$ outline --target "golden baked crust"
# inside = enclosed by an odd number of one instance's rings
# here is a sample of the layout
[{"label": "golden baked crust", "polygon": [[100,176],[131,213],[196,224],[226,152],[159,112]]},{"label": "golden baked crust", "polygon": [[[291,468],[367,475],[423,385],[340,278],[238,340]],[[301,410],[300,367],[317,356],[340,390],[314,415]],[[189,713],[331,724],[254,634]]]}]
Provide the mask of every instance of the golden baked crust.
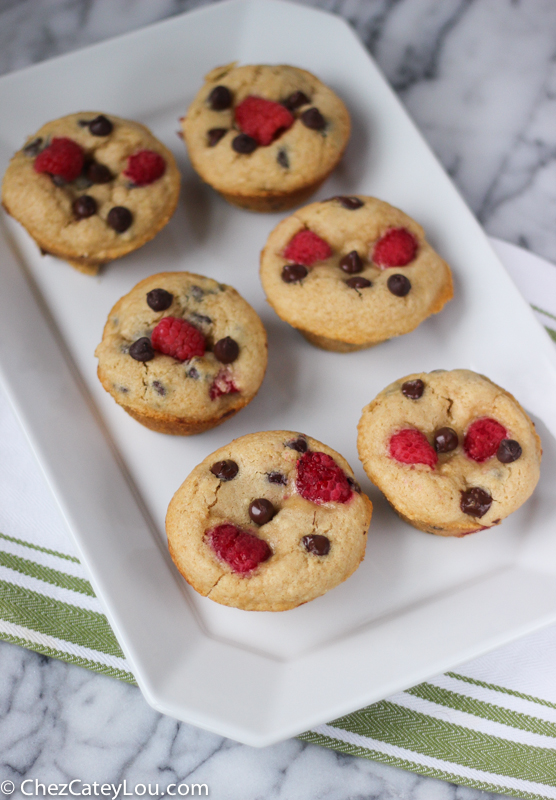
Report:
[{"label": "golden baked crust", "polygon": [[[192,165],[203,180],[219,192],[231,203],[250,210],[268,212],[288,209],[304,202],[321,184],[338,164],[350,136],[350,119],[346,107],[337,95],[308,71],[285,65],[250,65],[239,67],[231,65],[218,67],[206,76],[204,85],[195,98],[182,121],[183,133]],[[230,144],[240,131],[234,121],[234,108],[251,94],[276,102],[282,102],[296,91],[302,91],[310,101],[293,111],[296,120],[293,125],[268,146],[260,146],[251,154],[238,154]],[[225,86],[232,92],[233,106],[222,110],[212,110],[207,99],[216,86]],[[327,122],[323,131],[307,128],[298,117],[310,107],[317,107]],[[208,146],[207,134],[210,129],[226,129],[226,133],[215,146]]]},{"label": "golden baked crust", "polygon": [[[267,343],[265,329],[255,311],[234,289],[205,277],[185,272],[155,274],[142,281],[116,303],[110,312],[101,341],[95,352],[99,360],[98,376],[103,386],[130,415],[150,429],[174,435],[190,435],[212,428],[234,415],[252,400],[261,385],[267,365]],[[153,359],[144,362],[138,361],[129,355],[129,347],[140,338],[149,337],[161,318],[169,316],[186,319],[203,333],[208,347],[203,357],[196,356],[184,362],[156,351]],[[233,362],[226,365],[217,360],[213,351],[214,343],[229,336],[238,344],[239,354]],[[163,289],[173,296],[172,304],[163,310],[155,311],[147,304],[147,293],[155,289]],[[211,387],[221,374],[231,380],[238,391],[211,398]]]},{"label": "golden baked crust", "polygon": [[[469,370],[459,369],[409,375],[386,387],[363,411],[359,422],[358,451],[364,468],[371,481],[378,486],[403,519],[419,529],[441,536],[461,536],[496,525],[518,508],[530,497],[538,481],[542,451],[540,440],[529,417],[512,395],[485,377]],[[438,454],[438,462],[434,468],[421,463],[411,465],[401,463],[390,456],[389,446],[392,435],[403,429],[418,429],[432,445],[436,431],[446,427],[453,429],[459,437],[459,445],[449,452]],[[484,418],[493,419],[506,429],[508,438],[518,442],[522,450],[521,457],[510,463],[502,463],[495,454],[483,461],[475,461],[465,453],[464,438],[473,422]],[[475,516],[462,512],[462,493],[476,487],[492,496],[492,503],[486,513]],[[422,396],[416,399],[406,396],[402,390],[403,384],[420,380],[424,385]]]},{"label": "golden baked crust", "polygon": [[[324,349],[345,352],[365,348],[413,330],[428,316],[441,310],[453,295],[451,272],[448,266],[427,243],[422,227],[401,211],[376,198],[360,195],[348,199],[362,202],[359,208],[346,208],[341,197],[314,203],[300,209],[279,223],[270,235],[261,255],[260,276],[268,301],[280,318],[299,329],[311,343]],[[287,284],[282,278],[282,270],[289,261],[284,255],[284,249],[296,234],[308,229],[330,244],[332,256],[309,268],[307,278]],[[369,258],[373,245],[391,228],[405,228],[415,237],[418,247],[415,259],[405,267],[378,269]],[[351,276],[340,269],[340,260],[355,250],[363,261],[363,270],[356,275],[371,281],[370,287],[359,290],[350,287],[346,282]],[[399,272],[410,280],[411,289],[405,297],[395,296],[388,288],[388,277]]]},{"label": "golden baked crust", "polygon": [[[353,489],[347,502],[331,502],[317,504],[301,496],[296,486],[297,462],[304,455],[290,445],[300,438],[300,434],[288,431],[269,431],[246,435],[217,450],[195,468],[175,494],[168,508],[166,524],[170,553],[179,571],[195,590],[217,602],[246,610],[283,611],[314,599],[348,578],[363,560],[372,509],[371,501],[352,483]],[[231,523],[267,542],[273,554],[247,575],[238,574],[219,558],[207,542],[207,532],[224,523]],[[311,452],[321,452],[331,457],[349,480],[353,481],[353,472],[345,460],[331,448],[309,437],[301,437]],[[249,507],[252,501],[260,498],[270,501],[277,512],[271,520],[259,526],[249,517]],[[324,556],[309,552],[302,542],[304,536],[316,534],[328,538],[331,548]],[[214,464],[231,459],[239,468],[233,479],[223,480],[210,471]],[[270,475],[281,475],[280,481],[268,479]]]},{"label": "golden baked crust", "polygon": [[[113,127],[109,135],[96,137],[84,123],[99,116],[99,112],[80,112],[47,123],[28,140],[26,146],[39,138],[43,145],[55,138],[70,138],[84,149],[87,161],[93,160],[109,169],[113,179],[108,182],[91,184],[81,176],[75,181],[57,186],[47,173],[38,173],[33,169],[36,155],[25,153],[25,146],[12,157],[2,184],[2,200],[5,210],[22,224],[44,252],[66,260],[75,268],[87,274],[95,274],[102,265],[140,247],[155,236],[168,222],[177,207],[180,185],[180,174],[172,153],[142,124],[108,115]],[[146,186],[132,186],[124,174],[129,156],[146,149],[156,152],[164,158],[166,166],[163,176]],[[106,222],[108,215],[113,207],[126,207],[134,217],[129,228],[120,234]],[[73,200],[85,194],[93,197],[97,204],[97,213],[83,219],[76,219],[72,206]]]}]

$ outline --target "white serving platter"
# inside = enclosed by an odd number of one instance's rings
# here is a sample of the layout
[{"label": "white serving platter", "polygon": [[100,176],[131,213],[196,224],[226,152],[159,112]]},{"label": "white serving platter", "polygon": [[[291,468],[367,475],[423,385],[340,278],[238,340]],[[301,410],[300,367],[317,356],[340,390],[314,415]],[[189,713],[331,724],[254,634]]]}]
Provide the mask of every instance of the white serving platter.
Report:
[{"label": "white serving platter", "polygon": [[[78,110],[96,110],[140,120],[176,153],[184,178],[180,208],[167,228],[140,251],[108,266],[102,276],[91,278],[50,257],[41,257],[34,243],[12,219],[1,219],[0,367],[2,380],[69,525],[84,563],[147,701],[163,713],[252,745],[265,746],[378,700],[556,619],[556,501],[551,478],[556,469],[556,359],[552,344],[491,249],[485,235],[351,29],[335,16],[278,0],[230,0],[0,78],[0,167],[3,172],[11,155],[45,121]],[[230,207],[195,177],[177,134],[178,122],[210,68],[236,60],[242,63],[290,63],[313,71],[341,95],[353,116],[353,135],[342,164],[315,198],[357,193],[373,194],[402,208],[425,227],[429,239],[454,270],[456,299],[412,334],[360,353],[338,354],[315,350],[267,307],[258,278],[258,253],[281,215],[257,215]],[[266,428],[304,431],[338,450],[348,459],[375,505],[365,562],[349,581],[308,605],[280,614],[242,612],[217,605],[188,589],[165,551],[164,517],[168,502],[189,471],[209,453],[239,435]],[[362,474],[356,451],[356,427],[362,407],[388,383],[411,372],[460,367],[478,370],[513,392],[537,421],[545,452],[541,481],[532,499],[500,527],[459,540],[428,536],[400,522]],[[202,273],[235,286],[260,313],[269,333],[269,369],[260,393],[246,410],[219,428],[194,438],[166,437],[143,428],[114,403],[97,381],[94,353],[110,306],[139,280],[154,272],[181,269]]]}]

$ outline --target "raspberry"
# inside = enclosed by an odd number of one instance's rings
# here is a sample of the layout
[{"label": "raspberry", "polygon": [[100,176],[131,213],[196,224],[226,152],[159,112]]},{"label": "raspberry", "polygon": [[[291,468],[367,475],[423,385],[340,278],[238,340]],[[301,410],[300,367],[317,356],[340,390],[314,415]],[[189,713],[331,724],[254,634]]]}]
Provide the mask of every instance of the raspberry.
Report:
[{"label": "raspberry", "polygon": [[405,266],[411,262],[415,258],[418,246],[415,237],[406,228],[392,228],[385,233],[378,241],[375,245],[372,255],[372,259],[375,265],[382,268],[397,267]]},{"label": "raspberry", "polygon": [[154,349],[182,361],[188,360],[195,356],[203,356],[205,352],[205,340],[203,334],[188,321],[178,318],[169,316],[161,319],[152,332],[151,341]]},{"label": "raspberry", "polygon": [[132,181],[135,186],[144,186],[152,183],[162,177],[166,169],[166,163],[163,157],[159,154],[153,151],[147,150],[141,150],[128,158],[127,167],[123,174]]},{"label": "raspberry", "polygon": [[495,455],[502,440],[508,438],[506,429],[500,423],[493,419],[485,417],[474,421],[469,427],[465,436],[464,443],[464,449],[467,457],[477,462],[481,463]]},{"label": "raspberry", "polygon": [[335,462],[332,457],[322,452],[314,452],[308,451],[297,461],[297,475],[296,484],[297,490],[302,497],[314,503],[319,504],[330,502],[347,503],[352,495],[352,489],[344,472]]},{"label": "raspberry", "polygon": [[228,370],[222,369],[216,376],[209,390],[209,395],[211,400],[214,400],[221,396],[228,394],[237,393],[240,391],[235,384]]},{"label": "raspberry", "polygon": [[258,145],[267,146],[281,133],[291,127],[294,122],[294,117],[283,105],[260,97],[249,95],[235,108],[235,119],[241,131],[256,140]]},{"label": "raspberry", "polygon": [[389,447],[390,456],[399,462],[410,465],[419,464],[424,464],[434,469],[438,460],[437,454],[423,433],[416,429],[408,429],[401,429],[391,437]]},{"label": "raspberry", "polygon": [[75,142],[71,139],[64,137],[59,138],[53,138],[52,142],[36,157],[34,164],[35,171],[39,173],[48,173],[62,178],[69,183],[74,180],[81,174],[84,163],[84,150]]},{"label": "raspberry", "polygon": [[318,261],[324,260],[330,256],[332,251],[328,243],[310,230],[305,229],[300,231],[291,239],[284,252],[284,257],[293,262],[307,266],[310,266]]},{"label": "raspberry", "polygon": [[246,575],[271,556],[272,552],[267,542],[251,533],[244,531],[230,523],[224,523],[208,531],[205,536],[210,546],[219,558],[226,562],[233,571],[241,575]]}]

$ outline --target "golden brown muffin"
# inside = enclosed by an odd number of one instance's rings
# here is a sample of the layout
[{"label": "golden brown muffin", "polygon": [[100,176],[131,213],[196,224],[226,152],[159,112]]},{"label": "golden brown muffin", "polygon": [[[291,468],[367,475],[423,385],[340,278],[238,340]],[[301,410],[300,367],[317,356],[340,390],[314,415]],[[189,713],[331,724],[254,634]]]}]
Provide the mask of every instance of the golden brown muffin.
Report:
[{"label": "golden brown muffin", "polygon": [[358,452],[367,475],[378,486],[401,517],[420,530],[443,536],[462,536],[497,525],[530,497],[538,481],[542,451],[540,440],[529,417],[512,395],[485,377],[469,370],[459,369],[409,375],[388,386],[364,409],[359,423]]},{"label": "golden brown muffin", "polygon": [[47,123],[12,157],[2,183],[2,201],[6,211],[22,224],[44,252],[64,259],[77,269],[88,274],[95,274],[102,265],[137,249],[154,237],[167,223],[175,211],[179,195],[180,175],[172,153],[142,124],[95,112],[80,112]]},{"label": "golden brown muffin", "polygon": [[297,328],[312,344],[328,350],[346,352],[366,348],[393,337],[410,332],[431,314],[438,312],[453,295],[451,272],[448,266],[427,243],[422,228],[403,212],[378,199],[365,196],[344,196],[305,206],[278,224],[269,237],[261,255],[260,277],[268,300],[280,318]]},{"label": "golden brown muffin", "polygon": [[166,524],[170,552],[179,571],[197,592],[219,603],[247,610],[280,611],[290,609],[318,597],[348,578],[358,567],[364,556],[372,508],[371,502],[361,491],[347,462],[335,451],[310,437],[287,431],[271,431],[245,435],[213,453],[195,468],[175,494],[168,508]]},{"label": "golden brown muffin", "polygon": [[152,430],[177,435],[195,434],[211,428],[230,418],[252,400],[261,385],[267,365],[267,342],[265,329],[255,311],[234,289],[205,277],[185,272],[156,274],[142,281],[116,303],[109,315],[101,341],[96,350],[99,378],[106,391],[134,418]]},{"label": "golden brown muffin", "polygon": [[350,120],[346,107],[336,94],[309,72],[287,65],[251,65],[239,67],[232,64],[215,69],[206,76],[204,85],[195,98],[182,121],[183,133],[192,165],[203,180],[215,189],[232,204],[251,210],[264,212],[285,210],[302,203],[316,190],[338,164],[349,138]]}]

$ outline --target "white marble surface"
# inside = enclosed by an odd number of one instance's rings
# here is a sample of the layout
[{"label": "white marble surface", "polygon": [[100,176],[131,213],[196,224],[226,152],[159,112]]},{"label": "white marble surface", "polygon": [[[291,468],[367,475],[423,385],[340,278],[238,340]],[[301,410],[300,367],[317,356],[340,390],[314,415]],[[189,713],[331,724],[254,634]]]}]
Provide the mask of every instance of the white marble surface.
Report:
[{"label": "white marble surface", "polygon": [[[556,263],[556,2],[550,0],[348,0],[305,0],[307,4],[333,11],[350,20],[488,233],[522,245]],[[292,740],[258,751],[161,716],[147,706],[135,688],[7,644],[0,644],[0,780],[11,779],[18,785],[27,777],[47,783],[79,778],[85,782],[159,783],[161,790],[170,783],[205,783],[216,800],[269,798],[329,800],[485,800],[495,795],[422,777],[370,761],[349,757]],[[205,0],[0,0],[0,73],[5,73],[205,4]]]}]

